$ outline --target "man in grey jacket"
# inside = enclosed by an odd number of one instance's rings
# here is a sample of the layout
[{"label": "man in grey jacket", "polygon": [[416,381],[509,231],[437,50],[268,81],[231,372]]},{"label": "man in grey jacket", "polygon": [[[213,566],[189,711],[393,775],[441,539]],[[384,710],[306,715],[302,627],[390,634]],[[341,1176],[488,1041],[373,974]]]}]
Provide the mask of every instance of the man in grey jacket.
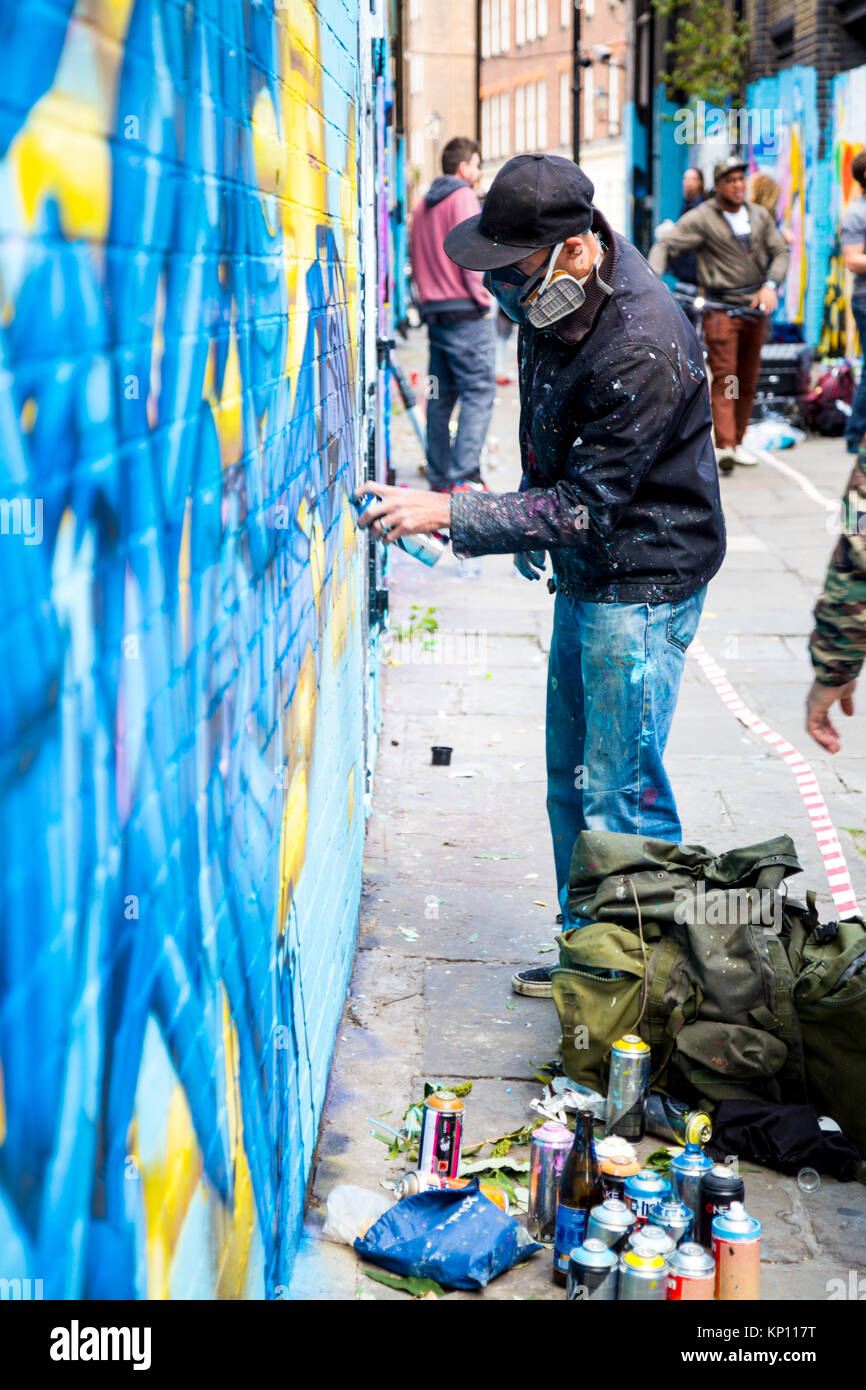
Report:
[{"label": "man in grey jacket", "polygon": [[669,258],[691,250],[696,253],[698,285],[706,297],[736,307],[756,308],[765,317],[735,317],[722,310],[707,310],[704,317],[704,337],[712,378],[711,401],[718,466],[723,472],[731,472],[735,464],[754,465],[759,460],[741,444],[750,420],[760,366],[761,349],[766,337],[766,318],[776,311],[778,290],[789,266],[790,252],[769,211],[746,201],[746,164],[734,155],[715,165],[715,196],[682,216],[651,248],[648,264],[659,274],[664,274]]}]

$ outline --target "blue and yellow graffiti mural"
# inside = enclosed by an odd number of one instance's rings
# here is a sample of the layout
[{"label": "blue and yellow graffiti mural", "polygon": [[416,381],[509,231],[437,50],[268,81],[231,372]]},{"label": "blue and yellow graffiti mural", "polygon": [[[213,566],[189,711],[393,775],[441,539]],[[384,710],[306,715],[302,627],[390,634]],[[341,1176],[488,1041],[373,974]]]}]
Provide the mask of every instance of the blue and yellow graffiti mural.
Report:
[{"label": "blue and yellow graffiti mural", "polygon": [[19,502],[39,510],[41,539],[4,524],[0,624],[4,678],[0,687],[0,862],[0,1277],[42,1278],[45,1297],[277,1297],[286,1284],[354,940],[363,835],[363,575],[349,507],[362,434],[355,374],[359,288],[356,165],[358,15],[347,2],[293,0],[0,0],[4,82],[0,124],[0,493],[9,523]]}]

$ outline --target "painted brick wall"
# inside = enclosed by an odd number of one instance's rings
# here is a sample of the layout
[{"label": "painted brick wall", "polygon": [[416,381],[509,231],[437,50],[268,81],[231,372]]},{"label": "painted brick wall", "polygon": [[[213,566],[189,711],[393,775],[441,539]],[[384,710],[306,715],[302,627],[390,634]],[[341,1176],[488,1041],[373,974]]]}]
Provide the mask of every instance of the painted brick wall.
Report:
[{"label": "painted brick wall", "polygon": [[0,110],[0,650],[0,1278],[41,1280],[43,1297],[279,1297],[285,1290],[354,943],[364,828],[364,701],[369,698],[365,567],[347,499],[366,457],[367,410],[383,409],[360,385],[362,261],[376,299],[376,245],[363,247],[356,149],[367,109],[357,5],[336,0],[35,0],[0,7],[4,75]]}]

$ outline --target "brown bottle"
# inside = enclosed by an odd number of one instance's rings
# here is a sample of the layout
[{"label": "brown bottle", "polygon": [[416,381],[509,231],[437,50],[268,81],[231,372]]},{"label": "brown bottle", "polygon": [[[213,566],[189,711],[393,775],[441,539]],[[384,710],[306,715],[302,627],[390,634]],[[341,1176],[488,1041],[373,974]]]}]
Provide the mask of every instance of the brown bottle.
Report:
[{"label": "brown bottle", "polygon": [[554,1252],[553,1277],[557,1284],[566,1285],[569,1257],[572,1249],[584,1243],[589,1212],[604,1199],[600,1169],[593,1147],[593,1114],[587,1110],[578,1112],[574,1141],[561,1176],[557,1206]]}]

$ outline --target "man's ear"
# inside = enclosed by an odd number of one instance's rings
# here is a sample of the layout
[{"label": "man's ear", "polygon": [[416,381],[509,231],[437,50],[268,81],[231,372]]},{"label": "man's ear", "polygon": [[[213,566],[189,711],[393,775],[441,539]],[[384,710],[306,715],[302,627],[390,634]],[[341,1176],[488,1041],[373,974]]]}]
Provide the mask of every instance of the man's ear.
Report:
[{"label": "man's ear", "polygon": [[590,247],[582,236],[576,235],[565,240],[564,249],[569,260],[569,271],[579,277],[586,274],[591,270],[596,253]]}]

